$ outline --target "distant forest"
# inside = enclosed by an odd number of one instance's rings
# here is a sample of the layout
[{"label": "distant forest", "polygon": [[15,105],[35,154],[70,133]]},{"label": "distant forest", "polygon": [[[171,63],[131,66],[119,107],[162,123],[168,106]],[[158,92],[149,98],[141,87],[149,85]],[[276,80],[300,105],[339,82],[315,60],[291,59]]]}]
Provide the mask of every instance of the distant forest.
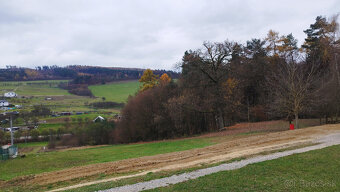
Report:
[{"label": "distant forest", "polygon": [[[95,84],[114,81],[125,80],[131,80],[138,79],[142,76],[144,69],[130,68],[115,68],[103,67],[87,66],[75,65],[64,67],[55,66],[39,66],[34,69],[17,67],[18,66],[6,66],[6,69],[0,69],[0,81],[21,81],[44,80],[49,80],[68,79],[72,80],[77,84]],[[160,70],[155,70],[154,73],[160,75],[166,73],[173,78],[178,78],[180,74],[172,71]]]}]

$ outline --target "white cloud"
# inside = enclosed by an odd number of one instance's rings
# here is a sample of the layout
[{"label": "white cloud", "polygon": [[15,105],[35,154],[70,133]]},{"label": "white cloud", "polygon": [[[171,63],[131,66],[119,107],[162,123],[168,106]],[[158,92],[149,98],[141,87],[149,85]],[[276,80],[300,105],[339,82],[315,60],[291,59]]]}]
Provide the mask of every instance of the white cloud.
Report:
[{"label": "white cloud", "polygon": [[15,65],[23,67],[31,67],[56,64],[61,66],[77,64],[127,67],[158,68],[172,69],[175,63],[180,61],[185,50],[200,48],[203,41],[222,41],[226,39],[244,42],[253,38],[263,38],[269,29],[273,29],[283,34],[293,33],[302,43],[305,36],[303,32],[314,20],[317,15],[331,16],[337,13],[340,2],[336,0],[329,0],[319,1],[313,0],[287,1],[253,0],[237,1],[209,0],[159,1],[155,0],[125,1],[106,1],[52,0],[46,1],[20,0],[0,0],[0,68],[9,65]]}]

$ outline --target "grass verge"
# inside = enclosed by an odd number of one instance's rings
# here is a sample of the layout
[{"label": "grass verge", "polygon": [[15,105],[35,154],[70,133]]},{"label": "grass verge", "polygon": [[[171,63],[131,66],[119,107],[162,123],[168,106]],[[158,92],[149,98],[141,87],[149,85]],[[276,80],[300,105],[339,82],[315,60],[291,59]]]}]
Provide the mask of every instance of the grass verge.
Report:
[{"label": "grass verge", "polygon": [[340,179],[339,175],[340,165],[340,145],[335,145],[337,146],[327,147],[327,148],[289,156],[278,159],[252,164],[240,169],[229,171],[224,171],[216,173],[196,179],[162,188],[155,189],[150,191],[314,191],[340,191]]}]

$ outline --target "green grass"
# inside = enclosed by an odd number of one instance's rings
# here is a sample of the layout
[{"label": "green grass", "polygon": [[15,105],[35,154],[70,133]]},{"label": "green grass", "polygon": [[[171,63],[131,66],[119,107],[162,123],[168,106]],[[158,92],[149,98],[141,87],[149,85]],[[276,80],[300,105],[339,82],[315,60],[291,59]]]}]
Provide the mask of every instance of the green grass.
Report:
[{"label": "green grass", "polygon": [[[57,112],[68,111],[74,112],[79,111],[97,111],[98,113],[109,112],[119,113],[119,109],[95,109],[89,105],[93,102],[98,102],[102,101],[102,97],[105,97],[107,101],[126,102],[129,95],[134,95],[139,87],[139,81],[130,81],[118,82],[102,85],[94,85],[89,87],[97,98],[93,98],[81,96],[73,95],[64,90],[59,88],[58,85],[61,82],[65,82],[68,80],[49,80],[47,81],[26,81],[4,82],[0,82],[0,95],[9,91],[15,91],[20,96],[24,96],[27,98],[16,98],[8,99],[9,102],[15,105],[22,105],[24,110],[31,110],[33,105],[44,105],[48,107],[53,111]],[[52,100],[45,100],[46,97],[52,97]]]},{"label": "green grass", "polygon": [[32,154],[27,155],[25,158],[19,158],[6,161],[0,163],[0,180],[8,180],[20,176],[64,169],[77,166],[121,160],[124,159],[153,155],[171,152],[187,150],[195,148],[199,148],[215,144],[209,139],[205,139],[201,138],[199,139],[190,139],[149,143],[142,144],[120,145],[116,145],[92,148],[67,151],[61,151]]},{"label": "green grass", "polygon": [[58,88],[58,84],[61,82],[66,82],[69,80],[48,80],[44,81],[26,81],[6,82],[1,82],[0,85],[0,94],[2,94],[9,91],[14,91],[20,96],[36,96],[38,95],[43,96],[64,95],[70,95],[67,91],[62,89]]},{"label": "green grass", "polygon": [[57,130],[59,128],[63,127],[63,123],[47,123],[45,124],[39,124],[38,130],[41,131],[45,129],[49,130],[50,129]]},{"label": "green grass", "polygon": [[274,160],[262,162],[250,165],[240,169],[220,172],[196,179],[162,188],[155,189],[149,191],[262,191],[319,191],[340,191],[340,145],[337,145],[323,149],[289,156]]},{"label": "green grass", "polygon": [[47,146],[48,143],[46,142],[30,142],[28,143],[20,143],[16,144],[19,148],[30,147],[40,147]]},{"label": "green grass", "polygon": [[98,116],[100,115],[101,116],[105,118],[112,117],[115,115],[113,114],[96,113],[92,113],[88,114],[82,114],[78,115],[74,114],[75,115],[65,116],[53,117],[41,118],[41,120],[46,120],[46,121],[54,119],[63,119],[67,117],[70,117],[68,118],[77,120],[80,118],[84,120],[87,118],[90,118],[88,119],[92,120]]},{"label": "green grass", "polygon": [[126,102],[129,95],[133,95],[138,91],[140,84],[138,81],[128,81],[124,82],[119,82],[101,85],[97,85],[89,86],[89,88],[96,97],[101,97],[99,98],[105,97],[107,101],[122,102]]}]

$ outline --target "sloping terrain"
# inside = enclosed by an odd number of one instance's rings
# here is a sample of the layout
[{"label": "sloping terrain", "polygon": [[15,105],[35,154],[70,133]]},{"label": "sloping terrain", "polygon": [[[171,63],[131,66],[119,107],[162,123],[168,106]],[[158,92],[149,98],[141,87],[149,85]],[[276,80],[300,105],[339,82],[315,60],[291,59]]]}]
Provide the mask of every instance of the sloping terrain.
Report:
[{"label": "sloping terrain", "polygon": [[[226,140],[218,144],[202,148],[184,151],[144,157],[128,159],[114,162],[102,163],[72,168],[30,176],[16,178],[16,184],[27,185],[37,184],[42,185],[51,184],[64,181],[69,181],[73,179],[88,177],[101,174],[127,173],[134,172],[142,172],[142,174],[164,170],[176,170],[189,167],[197,166],[201,164],[215,163],[239,157],[247,156],[259,153],[303,144],[312,142],[323,136],[338,132],[340,131],[340,124],[334,125],[325,125],[291,131],[287,131],[250,135],[246,135],[231,137],[226,137]],[[13,183],[13,181],[8,181],[8,182]]]}]

